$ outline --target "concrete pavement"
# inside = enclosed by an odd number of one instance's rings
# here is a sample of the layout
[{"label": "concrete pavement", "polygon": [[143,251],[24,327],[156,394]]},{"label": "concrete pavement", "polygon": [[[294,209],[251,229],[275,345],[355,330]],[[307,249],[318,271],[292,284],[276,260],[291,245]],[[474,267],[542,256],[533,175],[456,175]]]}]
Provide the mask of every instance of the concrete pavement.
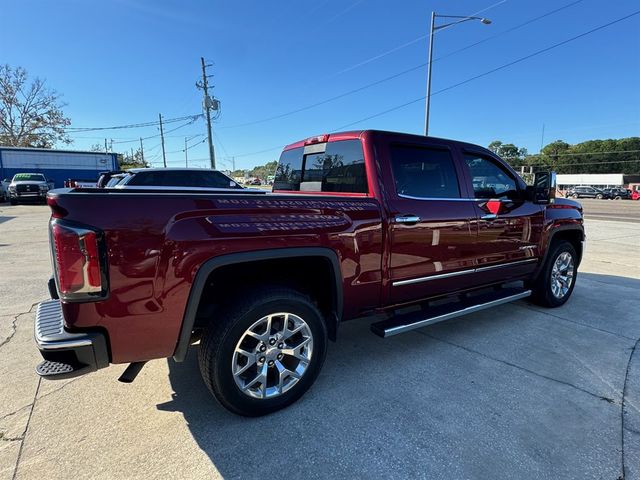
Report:
[{"label": "concrete pavement", "polygon": [[403,478],[577,478],[621,478],[624,461],[627,479],[640,478],[640,352],[630,357],[640,335],[638,304],[640,296],[640,223],[587,220],[588,246],[573,298],[561,309],[545,310],[523,301],[384,340],[369,334],[367,321],[344,323],[337,344],[331,344],[325,367],[314,387],[296,405],[268,417],[248,419],[235,416],[218,406],[200,380],[194,350],[182,365],[166,360],[151,361],[132,385],[115,381],[125,366],[115,366],[78,379],[59,382],[39,381],[33,369],[40,359],[32,339],[33,303],[47,298],[45,281],[50,274],[46,226],[48,212],[45,206],[0,206],[0,470],[0,479],[110,478],[240,478],[269,476],[321,478],[340,477]]}]

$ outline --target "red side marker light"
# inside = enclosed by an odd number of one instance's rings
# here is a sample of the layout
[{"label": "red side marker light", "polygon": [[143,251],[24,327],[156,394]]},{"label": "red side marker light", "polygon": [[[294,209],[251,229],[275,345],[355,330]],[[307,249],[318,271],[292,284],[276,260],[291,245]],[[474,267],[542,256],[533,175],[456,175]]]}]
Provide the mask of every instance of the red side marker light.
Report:
[{"label": "red side marker light", "polygon": [[493,214],[498,214],[500,210],[502,203],[500,200],[488,200],[486,204],[487,209]]}]

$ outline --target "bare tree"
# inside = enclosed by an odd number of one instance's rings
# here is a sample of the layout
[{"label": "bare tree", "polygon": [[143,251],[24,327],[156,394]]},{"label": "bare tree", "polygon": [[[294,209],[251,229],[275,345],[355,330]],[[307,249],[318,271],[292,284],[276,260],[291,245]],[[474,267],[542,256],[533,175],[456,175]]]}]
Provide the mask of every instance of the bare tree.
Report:
[{"label": "bare tree", "polygon": [[71,123],[69,118],[65,117],[62,108],[67,105],[60,101],[61,96],[54,90],[46,88],[45,81],[38,78],[30,81],[26,70],[21,67],[13,68],[8,65],[0,65],[0,145],[28,147],[51,148],[57,143],[68,144],[72,141],[65,132],[65,128]]}]

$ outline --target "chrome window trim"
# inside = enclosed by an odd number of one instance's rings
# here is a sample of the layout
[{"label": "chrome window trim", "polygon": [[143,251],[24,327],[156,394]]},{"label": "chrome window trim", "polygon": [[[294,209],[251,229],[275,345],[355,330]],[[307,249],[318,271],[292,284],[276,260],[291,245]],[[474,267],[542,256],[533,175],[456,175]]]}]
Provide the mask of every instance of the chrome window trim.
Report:
[{"label": "chrome window trim", "polygon": [[455,197],[451,198],[441,197],[417,197],[409,195],[403,194],[397,194],[400,198],[425,201],[425,200],[438,201],[456,201],[477,202],[493,200],[499,200],[504,203],[510,203],[515,201],[510,199],[504,198],[469,198]]},{"label": "chrome window trim", "polygon": [[469,198],[451,197],[453,198],[439,197],[417,197],[409,195],[403,194],[398,193],[397,195],[402,198],[416,200],[421,200],[444,201],[473,201],[474,199]]},{"label": "chrome window trim", "polygon": [[464,275],[474,273],[487,271],[526,263],[537,262],[539,258],[530,258],[527,259],[495,265],[464,270],[459,271],[427,276],[404,280],[396,281],[392,282],[392,287],[401,286],[441,279]]}]

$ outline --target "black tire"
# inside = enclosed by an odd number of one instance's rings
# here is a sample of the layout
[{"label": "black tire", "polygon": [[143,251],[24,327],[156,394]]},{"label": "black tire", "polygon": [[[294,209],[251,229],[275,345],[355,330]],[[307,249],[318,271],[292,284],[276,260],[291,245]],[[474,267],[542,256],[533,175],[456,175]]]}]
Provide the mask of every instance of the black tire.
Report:
[{"label": "black tire", "polygon": [[[574,289],[577,277],[577,256],[576,251],[572,244],[567,241],[562,240],[551,243],[550,252],[541,271],[536,279],[530,286],[532,290],[532,294],[531,299],[535,304],[549,308],[555,308],[564,304],[570,297]],[[559,256],[566,252],[571,255],[573,262],[573,277],[567,292],[560,298],[554,295],[552,291],[552,270],[555,263]]]},{"label": "black tire", "polygon": [[579,195],[575,193],[571,196],[573,199],[579,199]]},{"label": "black tire", "polygon": [[[240,415],[252,417],[265,415],[284,408],[298,400],[311,386],[317,377],[325,360],[327,345],[327,329],[321,313],[308,297],[292,289],[286,288],[267,288],[252,291],[235,302],[230,302],[230,306],[214,315],[204,332],[198,354],[201,374],[206,385],[219,402],[230,411]],[[236,383],[232,371],[233,354],[236,346],[249,327],[265,316],[281,312],[293,313],[304,320],[310,329],[314,341],[310,360],[301,378],[287,391],[271,398],[254,398],[243,392]]]},{"label": "black tire", "polygon": [[11,199],[10,202],[11,205],[14,206],[18,204],[18,201]]},{"label": "black tire", "polygon": [[603,195],[601,194],[597,194],[595,198],[600,200],[603,199]]}]

